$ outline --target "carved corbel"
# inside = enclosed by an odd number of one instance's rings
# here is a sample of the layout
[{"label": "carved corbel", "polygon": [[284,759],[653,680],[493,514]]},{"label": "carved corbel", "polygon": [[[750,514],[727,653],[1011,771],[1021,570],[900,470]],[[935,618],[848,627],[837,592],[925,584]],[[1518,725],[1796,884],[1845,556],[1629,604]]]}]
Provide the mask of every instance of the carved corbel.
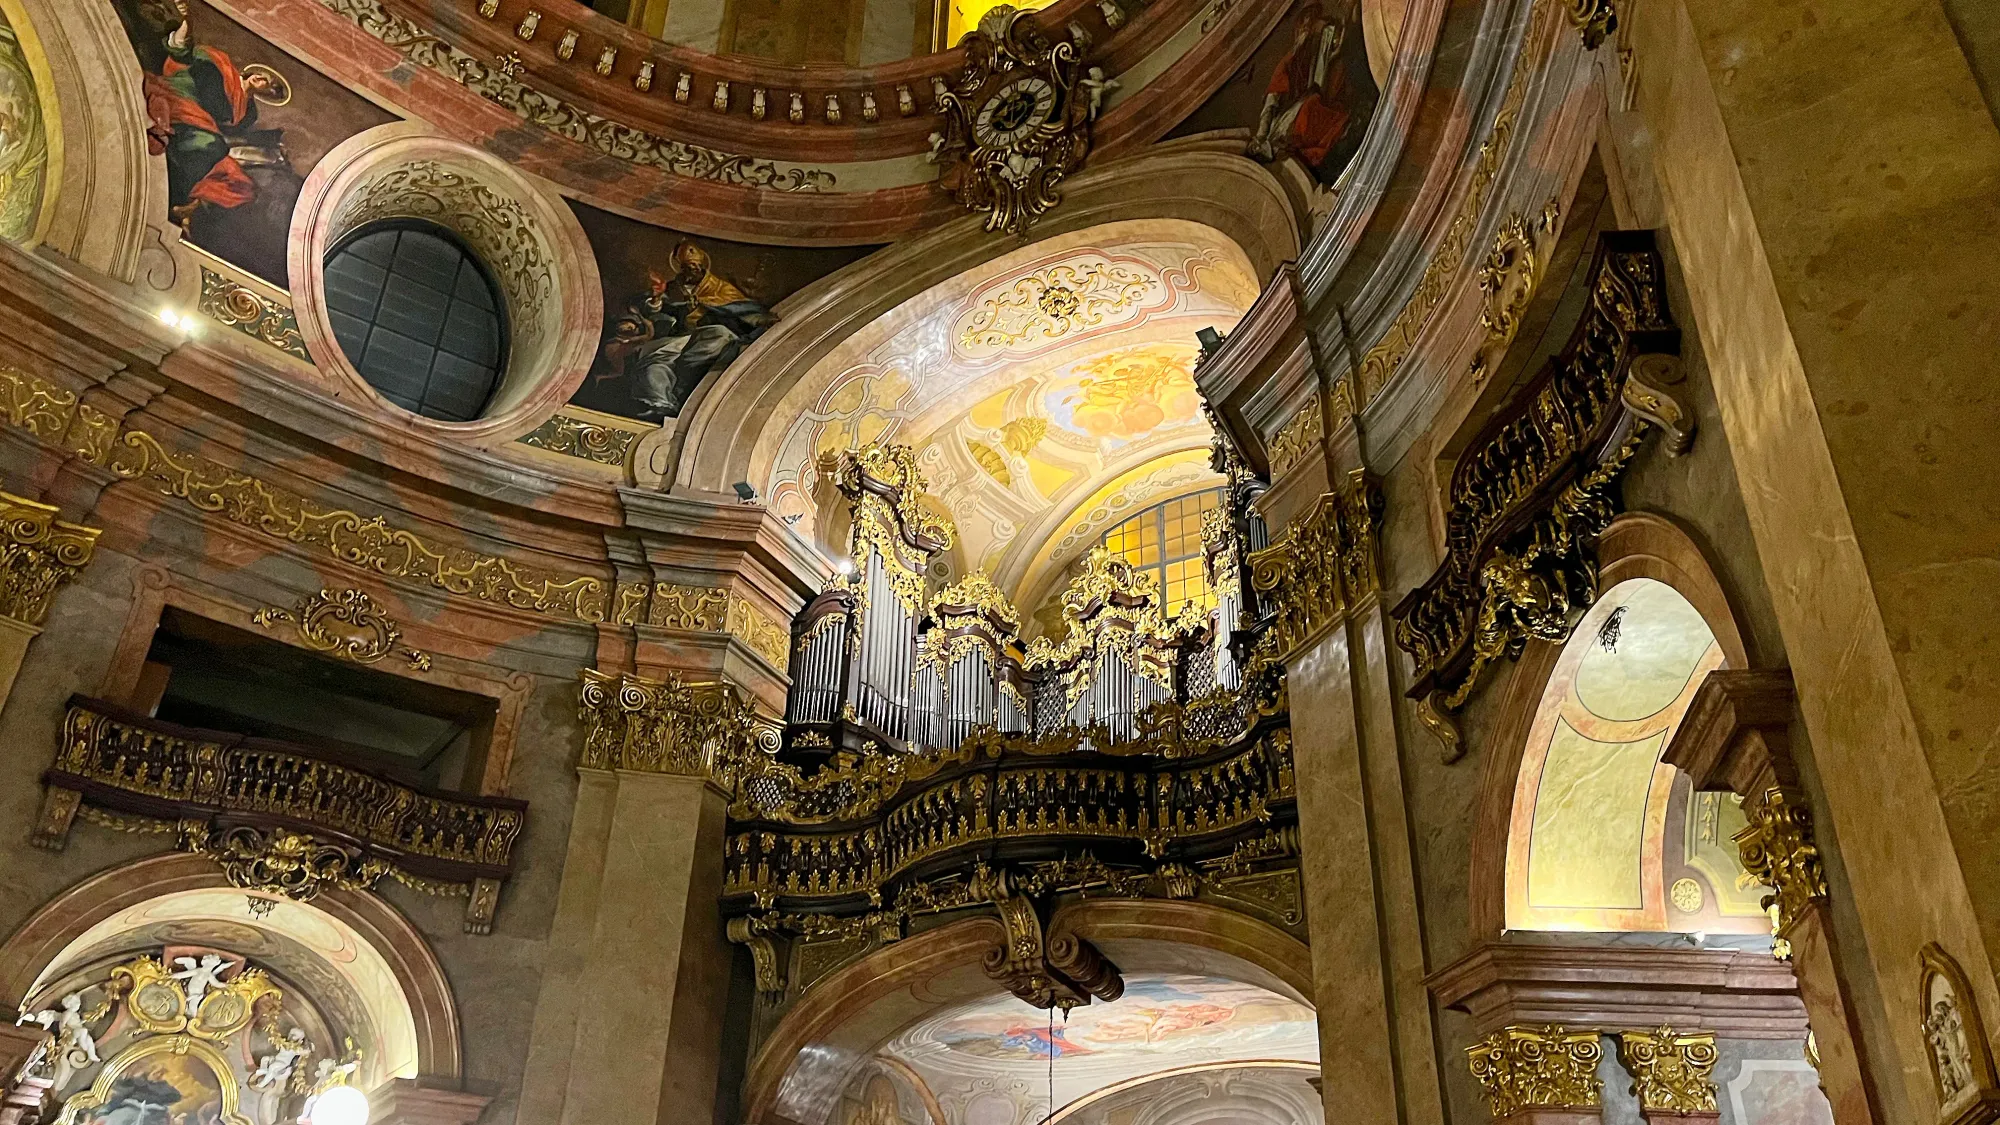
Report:
[{"label": "carved corbel", "polygon": [[733,943],[745,946],[752,956],[754,977],[757,991],[767,999],[774,999],[783,995],[786,985],[783,967],[770,927],[764,920],[751,916],[731,918],[726,925],[727,938]]},{"label": "carved corbel", "polygon": [[1671,458],[1685,453],[1692,443],[1695,424],[1685,406],[1666,389],[1681,383],[1684,377],[1681,361],[1678,356],[1660,353],[1647,353],[1635,357],[1630,364],[1621,394],[1624,402],[1636,415],[1658,426],[1664,431],[1667,452]]},{"label": "carved corbel", "polygon": [[1618,15],[1614,0],[1565,0],[1565,10],[1571,24],[1579,33],[1586,50],[1596,50],[1618,26]]},{"label": "carved corbel", "polygon": [[1068,1010],[1096,999],[1111,1001],[1123,994],[1123,980],[1116,967],[1089,942],[1070,933],[1048,940],[1037,904],[1010,881],[1006,871],[981,865],[976,868],[968,887],[972,899],[990,902],[996,909],[1005,932],[1003,942],[987,952],[984,962],[985,973],[1032,1006]]}]

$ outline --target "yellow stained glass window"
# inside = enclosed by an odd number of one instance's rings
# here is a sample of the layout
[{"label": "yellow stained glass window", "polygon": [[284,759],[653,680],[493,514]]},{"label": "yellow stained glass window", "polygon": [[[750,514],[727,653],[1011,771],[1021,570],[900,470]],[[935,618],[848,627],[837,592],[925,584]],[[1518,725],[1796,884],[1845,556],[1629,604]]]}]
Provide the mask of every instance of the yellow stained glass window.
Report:
[{"label": "yellow stained glass window", "polygon": [[1126,558],[1137,567],[1151,572],[1164,596],[1166,613],[1173,615],[1190,601],[1212,602],[1212,595],[1202,560],[1201,526],[1203,514],[1221,505],[1222,490],[1214,489],[1171,499],[1135,514],[1106,532],[1103,542],[1107,549]]},{"label": "yellow stained glass window", "polygon": [[964,35],[977,27],[981,18],[988,12],[1003,3],[1008,3],[1017,10],[1036,11],[1049,6],[1055,0],[944,0],[946,33],[936,49],[943,50],[955,47]]}]

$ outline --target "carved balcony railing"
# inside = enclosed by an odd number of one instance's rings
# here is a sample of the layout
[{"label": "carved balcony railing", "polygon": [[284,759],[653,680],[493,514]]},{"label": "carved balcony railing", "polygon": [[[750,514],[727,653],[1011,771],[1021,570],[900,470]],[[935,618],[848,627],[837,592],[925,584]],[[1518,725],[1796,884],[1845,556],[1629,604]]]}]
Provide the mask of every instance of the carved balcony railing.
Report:
[{"label": "carved balcony railing", "polygon": [[1531,637],[1559,642],[1597,595],[1596,539],[1621,508],[1620,477],[1650,429],[1665,430],[1671,453],[1683,451],[1691,438],[1691,420],[1666,387],[1678,382],[1680,334],[1669,315],[1662,262],[1650,231],[1621,231],[1602,234],[1588,277],[1588,303],[1568,343],[1479,432],[1453,470],[1448,495],[1446,557],[1434,574],[1393,608],[1395,641],[1414,658],[1416,677],[1409,694],[1455,758],[1458,736],[1447,715],[1465,702],[1492,661],[1517,655]]},{"label": "carved balcony railing", "polygon": [[180,848],[215,858],[235,885],[306,899],[328,886],[367,888],[386,873],[429,892],[468,894],[467,930],[481,934],[489,929],[500,886],[512,870],[514,843],[524,824],[527,802],[512,799],[436,792],[289,743],[174,725],[80,696],[71,699],[55,761],[44,773],[45,797],[34,840],[39,846],[60,850],[81,807],[96,810],[117,828],[177,831]]}]

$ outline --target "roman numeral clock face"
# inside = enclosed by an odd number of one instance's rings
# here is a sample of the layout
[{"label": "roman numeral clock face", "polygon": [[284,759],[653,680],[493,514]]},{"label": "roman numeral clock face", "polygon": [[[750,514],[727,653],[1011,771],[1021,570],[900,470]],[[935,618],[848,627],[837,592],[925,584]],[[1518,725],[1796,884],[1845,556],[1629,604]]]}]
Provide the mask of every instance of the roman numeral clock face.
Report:
[{"label": "roman numeral clock face", "polygon": [[1050,121],[1057,101],[1057,91],[1047,79],[1030,75],[1018,78],[1000,87],[986,101],[975,118],[973,128],[974,137],[983,147],[1004,149],[1014,147]]}]

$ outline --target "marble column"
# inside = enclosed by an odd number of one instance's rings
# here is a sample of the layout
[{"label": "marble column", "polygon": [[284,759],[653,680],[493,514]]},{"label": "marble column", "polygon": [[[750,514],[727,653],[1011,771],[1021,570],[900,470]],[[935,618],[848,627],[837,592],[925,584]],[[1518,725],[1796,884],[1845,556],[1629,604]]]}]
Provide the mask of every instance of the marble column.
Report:
[{"label": "marble column", "polygon": [[550,936],[552,957],[536,1012],[519,1117],[559,1125],[587,1125],[611,1120],[667,1125],[707,1120],[716,1102],[730,957],[719,912],[726,808],[723,791],[706,777],[611,769],[582,768],[559,901]]},{"label": "marble column", "polygon": [[1863,1032],[1865,1079],[1883,1120],[1936,1120],[1939,1100],[1920,1021],[1919,950],[1933,940],[1964,963],[1990,1028],[2000,1011],[1993,969],[2000,956],[2000,808],[1989,783],[1994,734],[2000,724],[1999,582],[1994,581],[2000,550],[2000,481],[1990,448],[2000,420],[1994,377],[2000,330],[1999,129],[1945,8],[1935,0],[1866,0],[1755,4],[1726,0],[1661,0],[1620,6],[1636,71],[1635,103],[1703,346],[1810,741],[1806,794],[1839,850],[1837,897],[1861,938],[1842,953],[1834,975],[1868,980],[1854,1019]]},{"label": "marble column", "polygon": [[1280,623],[1270,632],[1286,671],[1297,782],[1303,889],[1310,934],[1325,1104],[1356,1120],[1379,1122],[1441,1122],[1443,1117],[1404,795],[1384,614],[1379,602],[1375,534],[1381,501],[1372,480],[1353,472],[1338,491],[1325,493],[1291,515],[1282,537],[1251,559],[1253,585]]}]

